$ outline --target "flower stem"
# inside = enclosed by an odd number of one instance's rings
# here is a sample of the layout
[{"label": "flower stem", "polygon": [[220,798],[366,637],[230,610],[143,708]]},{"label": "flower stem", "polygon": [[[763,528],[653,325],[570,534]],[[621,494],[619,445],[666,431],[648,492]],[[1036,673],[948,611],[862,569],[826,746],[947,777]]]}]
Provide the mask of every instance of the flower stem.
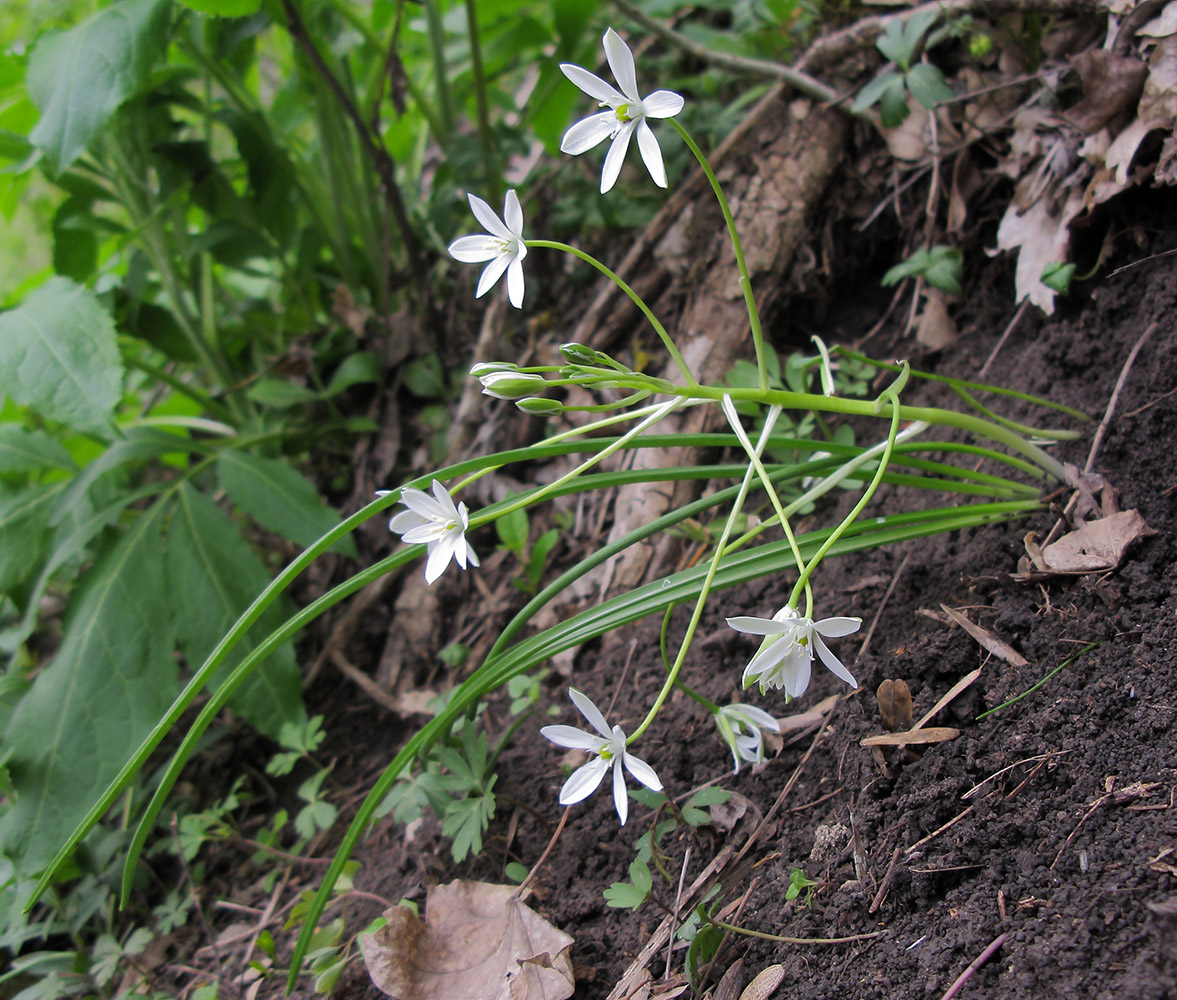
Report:
[{"label": "flower stem", "polygon": [[544,240],[525,240],[525,245],[529,248],[545,248],[558,250],[572,254],[593,266],[611,280],[628,296],[647,318],[653,327],[689,386],[697,386],[698,382],[667,331],[644,301],[623,279],[601,262],[584,251],[570,245],[556,241]]},{"label": "flower stem", "polygon": [[706,157],[687,131],[677,120],[672,118],[670,122],[700,164],[717,198],[729,232],[740,276],[739,282],[746,304],[757,364],[760,391],[765,391],[769,389],[766,359],[760,318],[753,294],[750,276],[733,216],[725,195]]},{"label": "flower stem", "polygon": [[[808,580],[825,555],[838,539],[854,522],[870,500],[881,483],[889,462],[899,429],[900,415],[901,408],[896,394],[889,389],[884,394],[882,398],[891,403],[892,412],[890,429],[885,448],[871,482],[856,505],[843,521],[830,534],[803,570],[790,596],[789,605],[796,608],[796,602],[803,588],[807,588]],[[807,617],[812,617],[812,594],[807,590]]]},{"label": "flower stem", "polygon": [[[675,660],[655,701],[638,727],[627,739],[627,745],[632,744],[643,734],[661,709],[675,684],[696,631],[727,543],[734,529],[735,522],[746,498],[755,470],[749,465],[711,560],[691,617]],[[771,410],[756,447],[757,454],[764,449],[770,436],[775,418]]]}]

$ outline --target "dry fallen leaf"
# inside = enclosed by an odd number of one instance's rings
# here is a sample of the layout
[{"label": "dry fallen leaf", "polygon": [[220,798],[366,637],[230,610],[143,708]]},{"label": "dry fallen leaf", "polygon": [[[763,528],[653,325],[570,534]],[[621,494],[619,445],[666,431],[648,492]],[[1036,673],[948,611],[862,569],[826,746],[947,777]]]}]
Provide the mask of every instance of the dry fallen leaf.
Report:
[{"label": "dry fallen leaf", "polygon": [[406,907],[394,906],[385,911],[386,925],[377,932],[360,936],[361,951],[374,985],[396,1000],[566,1000],[574,991],[574,979],[569,951],[574,939],[548,923],[516,897],[517,888],[460,880],[428,889],[425,923]]},{"label": "dry fallen leaf", "polygon": [[1045,547],[1039,547],[1033,532],[1025,537],[1025,546],[1029,557],[1028,564],[1020,565],[1018,578],[1027,579],[1032,577],[1032,572],[1052,574],[1080,574],[1106,571],[1116,568],[1133,541],[1156,534],[1145,522],[1138,510],[1133,509],[1088,522]]},{"label": "dry fallen leaf", "polygon": [[975,623],[959,612],[941,603],[941,608],[951,621],[958,625],[980,644],[984,649],[1015,667],[1023,667],[1028,665],[1028,661],[1019,653],[1006,643],[988,630]]},{"label": "dry fallen leaf", "polygon": [[948,727],[930,727],[925,729],[911,730],[899,733],[882,734],[863,738],[859,744],[864,747],[891,746],[903,746],[917,744],[926,744],[942,742],[959,737],[961,731]]},{"label": "dry fallen leaf", "polygon": [[782,965],[776,964],[763,969],[748,985],[740,995],[740,1000],[768,1000],[775,992],[785,977],[785,970]]},{"label": "dry fallen leaf", "polygon": [[946,294],[937,288],[927,288],[924,293],[926,300],[924,307],[917,324],[916,339],[922,345],[933,351],[944,349],[955,342],[958,334],[956,325],[948,311]]},{"label": "dry fallen leaf", "polygon": [[885,679],[879,686],[877,692],[877,700],[884,727],[892,732],[910,729],[913,718],[912,696],[908,685],[903,679]]}]

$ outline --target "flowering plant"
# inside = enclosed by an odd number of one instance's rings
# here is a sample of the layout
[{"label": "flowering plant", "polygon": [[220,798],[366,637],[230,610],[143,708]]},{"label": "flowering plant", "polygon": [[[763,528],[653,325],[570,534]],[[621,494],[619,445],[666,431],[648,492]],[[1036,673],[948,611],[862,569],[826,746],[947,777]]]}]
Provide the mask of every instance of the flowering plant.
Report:
[{"label": "flowering plant", "polygon": [[[717,488],[590,552],[544,587],[518,611],[434,719],[412,736],[383,772],[360,806],[308,910],[292,961],[292,984],[343,866],[393,784],[499,688],[553,656],[639,619],[662,614],[666,676],[638,724],[628,732],[609,724],[589,699],[573,688],[569,695],[593,731],[558,725],[540,731],[553,743],[592,755],[559,786],[558,801],[567,806],[587,798],[611,772],[615,808],[622,824],[629,818],[625,772],[651,791],[663,787],[655,768],[633,753],[676,689],[710,712],[735,765],[763,760],[763,733],[778,727],[770,711],[751,704],[719,706],[689,686],[695,637],[714,591],[762,579],[792,582],[785,604],[771,619],[733,615],[730,626],[764,640],[741,677],[769,700],[777,688],[793,699],[805,693],[815,657],[846,684],[857,680],[825,643],[858,630],[859,617],[814,618],[814,577],[826,557],[940,531],[956,530],[1040,510],[1039,481],[1065,479],[1065,470],[1039,443],[1073,433],[1035,429],[1033,437],[974,401],[974,393],[1000,387],[957,386],[972,412],[909,405],[902,401],[909,382],[923,373],[817,343],[817,356],[801,362],[807,376],[787,390],[770,385],[767,350],[734,215],[706,157],[677,117],[684,98],[667,90],[640,96],[632,53],[611,28],[603,40],[618,89],[578,66],[561,67],[572,82],[609,109],[573,125],[563,138],[566,151],[581,153],[611,137],[602,177],[603,194],[614,186],[631,137],[656,184],[666,185],[662,153],[647,120],[665,118],[691,152],[719,201],[739,274],[756,368],[755,386],[701,385],[677,342],[646,302],[604,263],[568,243],[523,237],[523,208],[516,190],[507,191],[502,217],[472,193],[468,204],[485,233],[458,238],[448,250],[458,261],[485,264],[473,294],[483,296],[506,273],[508,300],[518,309],[524,302],[523,262],[533,249],[568,253],[613,280],[644,314],[677,371],[674,379],[653,376],[588,344],[563,344],[547,365],[481,361],[471,370],[489,396],[512,401],[525,413],[560,418],[586,412],[527,448],[464,460],[386,492],[328,532],[291,562],[238,619],[116,780],[109,785],[45,871],[36,892],[43,892],[65,859],[108,808],[266,609],[311,562],[364,522],[401,503],[388,525],[406,544],[329,590],[257,642],[215,686],[163,775],[132,840],[123,884],[128,891],[138,854],[194,746],[231,695],[267,655],[319,615],[373,581],[426,553],[426,581],[437,585],[451,560],[463,569],[480,566],[468,537],[490,523],[556,496],[638,482],[718,480]],[[713,511],[721,530],[709,532],[705,559],[524,635],[538,613],[580,579],[628,547]],[[728,466],[640,470],[610,468],[607,461],[622,450],[665,447],[668,439],[648,433],[672,414],[687,407],[716,407],[728,430],[705,443],[724,446],[738,459]],[[540,461],[578,455],[568,472],[475,511],[455,499],[477,479],[521,458]],[[870,446],[791,438],[774,431],[785,411],[829,420],[853,417],[874,428]],[[851,486],[862,492],[851,510],[835,523],[796,534],[791,519],[818,503],[832,489]],[[872,400],[840,392],[833,366],[840,356],[893,379]],[[944,505],[893,514],[880,490],[885,484],[913,482],[948,495]],[[672,655],[667,635],[670,610],[688,602],[691,615]],[[752,492],[762,494],[772,514],[753,523],[743,511]],[[560,391],[572,387],[599,400],[588,405],[562,403]],[[779,448],[815,452],[806,461],[782,462],[771,458]],[[972,437],[972,443],[927,439],[942,428]],[[754,435],[743,426],[749,408],[761,417]],[[679,430],[670,443],[697,444],[699,437]],[[863,510],[877,497],[881,507],[863,520]],[[977,472],[976,460],[986,459],[995,471]]]}]

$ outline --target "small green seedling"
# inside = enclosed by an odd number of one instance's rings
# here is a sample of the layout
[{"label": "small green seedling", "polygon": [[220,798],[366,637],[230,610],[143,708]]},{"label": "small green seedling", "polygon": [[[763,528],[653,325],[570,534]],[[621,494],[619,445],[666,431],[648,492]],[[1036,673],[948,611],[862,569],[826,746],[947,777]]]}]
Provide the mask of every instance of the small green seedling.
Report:
[{"label": "small green seedling", "polygon": [[929,248],[921,248],[904,261],[888,270],[881,281],[883,287],[891,286],[909,277],[921,277],[931,286],[953,295],[962,294],[961,279],[963,271],[963,257],[958,249],[940,245]]},{"label": "small green seedling", "polygon": [[785,900],[790,901],[796,899],[803,891],[805,894],[805,903],[807,908],[812,908],[813,890],[819,883],[809,879],[801,869],[793,868],[790,874],[790,883],[785,893]]}]

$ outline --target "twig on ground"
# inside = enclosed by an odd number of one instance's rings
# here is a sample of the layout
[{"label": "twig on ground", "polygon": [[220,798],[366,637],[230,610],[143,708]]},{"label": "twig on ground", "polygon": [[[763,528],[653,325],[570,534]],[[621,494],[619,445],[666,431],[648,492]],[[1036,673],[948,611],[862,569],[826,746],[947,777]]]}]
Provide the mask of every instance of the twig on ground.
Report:
[{"label": "twig on ground", "polygon": [[1097,430],[1083,470],[1087,474],[1092,471],[1096,457],[1106,432],[1110,424],[1130,370],[1140,351],[1159,325],[1155,320],[1135,343],[1121,370],[1104,415]]},{"label": "twig on ground", "polygon": [[857,664],[865,654],[867,650],[881,616],[901,577],[910,559],[911,549],[909,548],[899,566],[896,570],[885,592],[874,617],[855,658],[854,663]]},{"label": "twig on ground", "polygon": [[[691,847],[688,845],[684,853],[673,909],[674,914],[679,913],[684,884],[691,854]],[[664,979],[669,979],[671,972],[674,941],[675,936],[671,935],[667,943],[667,949]]]},{"label": "twig on ground", "polygon": [[754,931],[721,921],[711,921],[717,926],[730,931],[755,938],[789,944],[808,945],[828,945],[854,943],[860,941],[870,940],[883,935],[885,931],[870,932],[842,937],[820,938],[804,938],[776,935],[765,932]]},{"label": "twig on ground", "polygon": [[888,867],[876,894],[873,899],[868,910],[868,914],[874,914],[880,907],[884,899],[897,863],[902,851],[898,845],[894,850]]},{"label": "twig on ground", "polygon": [[950,1000],[958,994],[968,980],[1002,945],[1007,938],[1007,933],[1002,933],[996,938],[976,957],[942,996],[940,1000]]},{"label": "twig on ground", "polygon": [[905,849],[904,854],[910,854],[942,833],[973,812],[974,807],[970,805],[969,807],[934,831],[915,843]]},{"label": "twig on ground", "polygon": [[532,880],[547,859],[559,838],[568,820],[571,810],[565,807],[562,812],[561,818],[557,827],[540,857],[516,891],[515,896],[518,897]]},{"label": "twig on ground", "polygon": [[303,681],[303,690],[306,691],[317,677],[323,665],[335,650],[343,647],[346,638],[354,629],[359,620],[375,601],[382,597],[393,577],[393,573],[382,576],[359,592],[348,605],[346,610],[332,627],[329,638],[315,660]]},{"label": "twig on ground", "polygon": [[978,378],[984,377],[1009,337],[1020,322],[1029,305],[1029,299],[1025,298],[1021,303],[1013,315],[987,359],[978,373]]},{"label": "twig on ground", "polygon": [[355,684],[370,698],[380,706],[393,713],[403,713],[402,708],[396,699],[382,688],[370,677],[351,664],[339,647],[333,647],[328,655],[332,663],[339,669],[341,673]]}]

